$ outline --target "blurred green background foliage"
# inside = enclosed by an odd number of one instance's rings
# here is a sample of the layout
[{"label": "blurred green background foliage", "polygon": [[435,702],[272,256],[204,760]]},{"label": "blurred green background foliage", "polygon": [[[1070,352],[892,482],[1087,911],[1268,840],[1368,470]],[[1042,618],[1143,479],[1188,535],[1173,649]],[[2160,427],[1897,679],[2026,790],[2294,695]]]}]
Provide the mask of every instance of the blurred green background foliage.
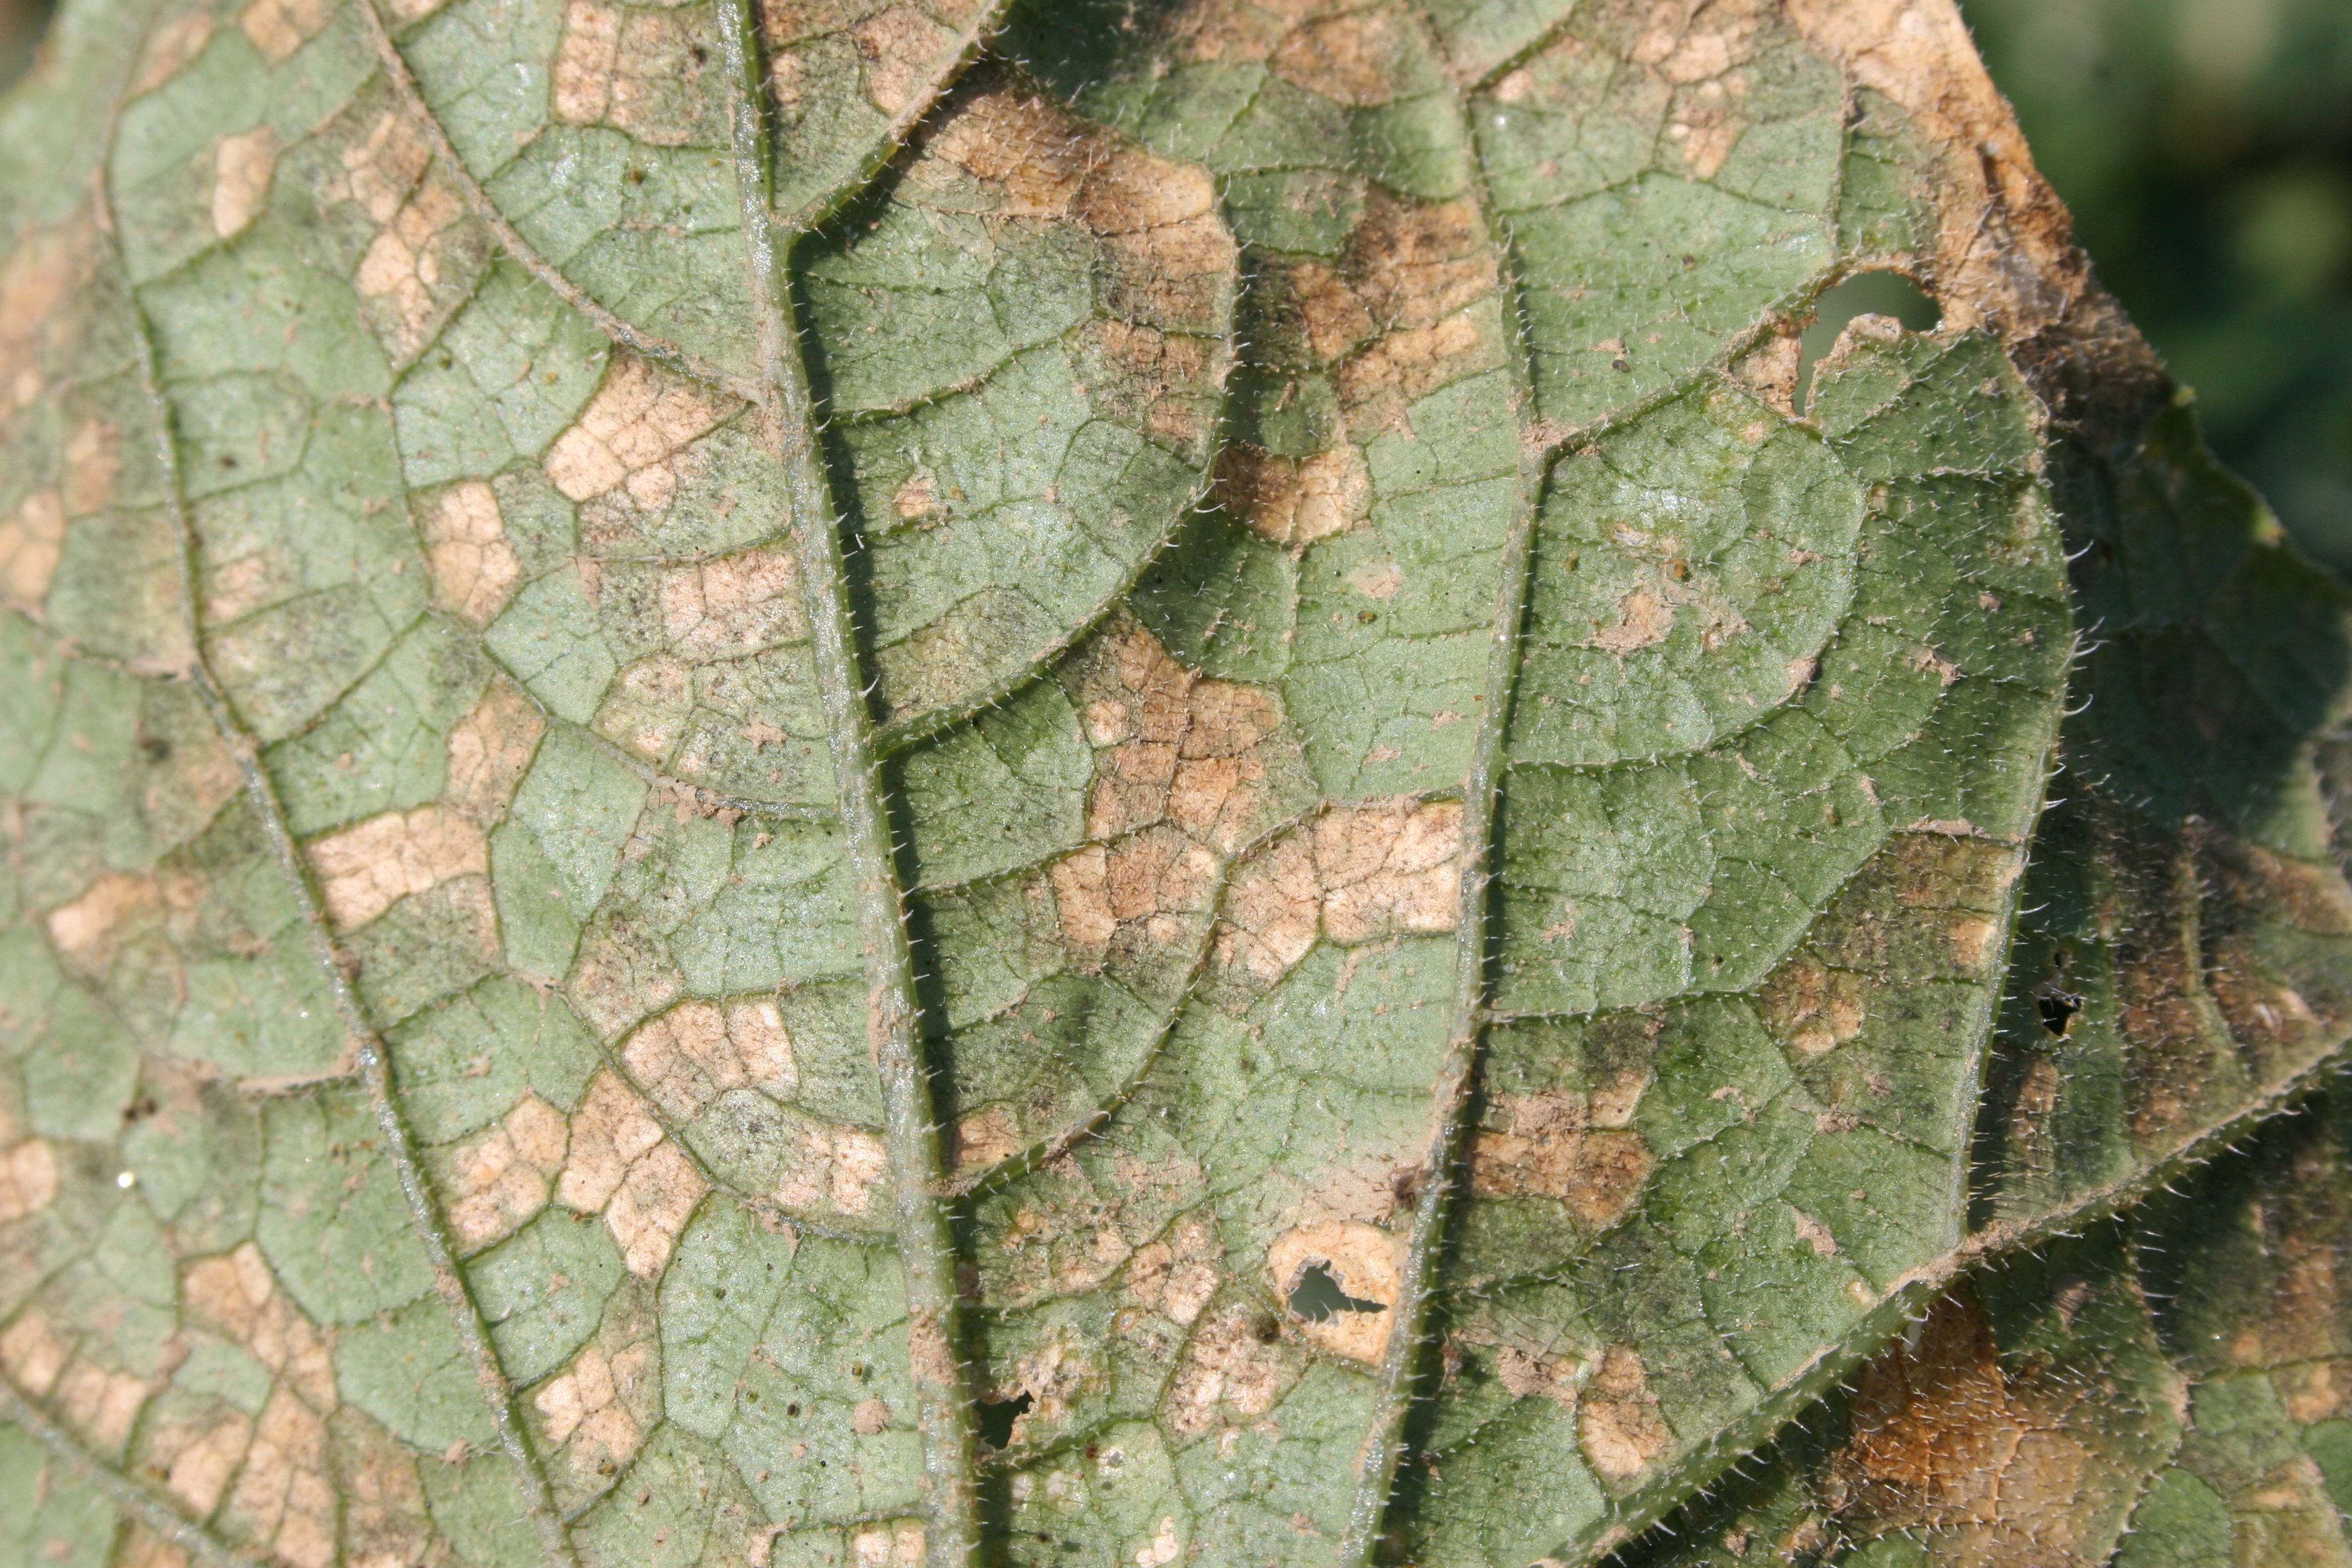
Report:
[{"label": "blurred green background foliage", "polygon": [[1994,79],[2015,104],[2041,168],[2074,211],[2077,235],[2103,278],[2182,380],[2196,388],[2207,435],[2223,458],[2259,487],[2311,553],[2352,574],[2352,0],[1961,0]]},{"label": "blurred green background foliage", "polygon": [[[1995,79],[2015,103],[2042,170],[2066,201],[2101,275],[2182,379],[2197,389],[2208,437],[2225,459],[2259,486],[2310,552],[2352,575],[2352,0],[1961,0]],[[48,0],[0,0],[0,84],[30,64]]]}]

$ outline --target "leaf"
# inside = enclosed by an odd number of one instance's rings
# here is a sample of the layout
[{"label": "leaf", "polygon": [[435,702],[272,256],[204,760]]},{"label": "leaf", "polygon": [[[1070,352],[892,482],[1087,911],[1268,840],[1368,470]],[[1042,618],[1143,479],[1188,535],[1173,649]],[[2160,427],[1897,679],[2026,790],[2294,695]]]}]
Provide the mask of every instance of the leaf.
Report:
[{"label": "leaf", "polygon": [[1622,1556],[1627,1564],[1729,1563],[1775,1548],[1790,1560],[1864,1563],[2334,1563],[2352,1558],[2343,1530],[2347,1426],[2341,1387],[2346,1321],[2330,1259],[2342,1247],[2347,1215],[2345,1102],[2339,1084],[2300,1116],[2278,1120],[2170,1195],[1986,1272],[1939,1301],[1912,1332],[1865,1364],[1851,1394],[1817,1412],[1768,1451],[1752,1474],[1693,1506]]},{"label": "leaf", "polygon": [[[2197,443],[2189,407],[2092,279],[1951,12],[1886,5],[949,7],[253,0],[240,11],[82,0],[34,81],[0,106],[0,595],[8,872],[0,952],[0,1489],[44,1562],[874,1563],[1592,1563],[1677,1507],[1717,1546],[1767,1525],[1803,1552],[2136,1563],[2140,1512],[2187,1542],[2335,1528],[2305,1465],[2291,1506],[2262,1500],[2298,1436],[2163,1317],[2145,1244],[2250,1211],[2221,1164],[2186,1199],[2142,1205],[2311,1091],[2352,1021],[2339,829],[2347,604]],[[1810,365],[1799,332],[1833,285],[1873,270],[1916,278],[1941,314],[1931,331],[1865,316]],[[2282,1389],[2311,1358],[2262,1339],[2265,1300],[2220,1291],[2194,1308]],[[2039,1433],[1996,1507],[1948,1459]],[[1763,1479],[1701,1497],[1750,1454]]]}]

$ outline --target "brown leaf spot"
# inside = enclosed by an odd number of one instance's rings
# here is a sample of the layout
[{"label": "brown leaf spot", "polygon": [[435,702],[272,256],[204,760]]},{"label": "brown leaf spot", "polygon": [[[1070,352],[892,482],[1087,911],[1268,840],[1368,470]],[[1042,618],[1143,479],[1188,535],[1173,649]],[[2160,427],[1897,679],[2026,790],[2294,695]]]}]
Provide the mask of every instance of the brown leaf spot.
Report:
[{"label": "brown leaf spot", "polygon": [[2059,1420],[2059,1410],[2080,1397],[2059,1368],[2045,1381],[2011,1382],[1972,1292],[1966,1286],[1937,1301],[1917,1331],[1864,1366],[1857,1381],[1851,1436],[1832,1466],[1847,1486],[1851,1510],[1884,1531],[1928,1530],[1952,1542],[1955,1557],[1990,1568],[2054,1568],[2085,1563],[2080,1531],[2085,1515],[2074,1505],[2092,1479],[2093,1455]]},{"label": "brown leaf spot", "polygon": [[1625,1212],[1654,1165],[1654,1158],[1638,1133],[1624,1128],[1595,1128],[1585,1097],[1566,1092],[1520,1096],[1496,1095],[1489,1114],[1492,1124],[1475,1129],[1469,1149],[1473,1191],[1487,1196],[1539,1196],[1562,1201],[1586,1224],[1597,1226],[1612,1224]]},{"label": "brown leaf spot", "polygon": [[1580,1441],[1584,1456],[1604,1479],[1622,1484],[1634,1479],[1671,1448],[1672,1437],[1661,1415],[1657,1397],[1649,1387],[1643,1363],[1633,1347],[1613,1344],[1605,1350],[1585,1389],[1580,1407]]},{"label": "brown leaf spot", "polygon": [[893,494],[893,509],[900,519],[910,521],[928,516],[940,510],[940,502],[933,479],[927,474],[918,471],[909,475]]},{"label": "brown leaf spot", "polygon": [[436,605],[478,629],[488,626],[508,604],[520,574],[520,563],[508,538],[496,496],[487,483],[471,479],[446,490],[426,514],[422,526],[429,574]]},{"label": "brown leaf spot", "polygon": [[953,49],[958,35],[911,6],[895,6],[862,19],[848,30],[864,64],[865,90],[869,100],[887,115],[897,115],[939,79],[940,64]]},{"label": "brown leaf spot", "polygon": [[1798,417],[1794,402],[1802,360],[1801,334],[1791,324],[1770,333],[1733,365],[1733,374],[1770,407],[1790,419]]},{"label": "brown leaf spot", "polygon": [[488,842],[478,824],[448,806],[436,804],[406,812],[389,812],[310,842],[305,853],[320,880],[321,899],[331,923],[341,931],[354,929],[374,920],[401,899],[424,892],[457,877],[488,874]]},{"label": "brown leaf spot", "polygon": [[1293,550],[1362,525],[1370,517],[1371,492],[1369,473],[1360,450],[1350,442],[1306,458],[1276,457],[1247,443],[1234,442],[1220,449],[1214,489],[1219,502],[1267,542]]},{"label": "brown leaf spot", "polygon": [[1617,622],[1595,632],[1589,639],[1589,645],[1618,657],[1663,642],[1671,629],[1675,612],[1656,590],[1646,584],[1632,589],[1619,605]]},{"label": "brown leaf spot", "polygon": [[2086,264],[2074,249],[2070,219],[2037,171],[2013,115],[1984,69],[1957,6],[1943,0],[1790,0],[1786,14],[1813,48],[1842,65],[1854,81],[1891,100],[1906,112],[1922,136],[1948,150],[1936,187],[1939,214],[1935,274],[1947,326],[1966,327],[1987,316],[2013,342],[2055,323],[2094,289]]},{"label": "brown leaf spot", "polygon": [[1010,1112],[1003,1105],[992,1105],[958,1118],[951,1131],[952,1168],[959,1172],[983,1169],[1013,1157],[1024,1146]]},{"label": "brown leaf spot", "polygon": [[1573,1408],[1578,1403],[1580,1391],[1577,1376],[1582,1364],[1576,1357],[1542,1355],[1507,1345],[1499,1348],[1496,1362],[1497,1374],[1507,1392],[1517,1398],[1541,1397]]},{"label": "brown leaf spot", "polygon": [[1267,1250],[1267,1268],[1277,1295],[1286,1300],[1310,1268],[1323,1267],[1348,1298],[1378,1304],[1381,1311],[1337,1310],[1318,1322],[1293,1319],[1292,1327],[1312,1342],[1337,1354],[1369,1364],[1378,1364],[1387,1344],[1401,1294],[1400,1238],[1374,1226],[1359,1222],[1320,1222],[1297,1226],[1278,1237]]},{"label": "brown leaf spot", "polygon": [[1274,73],[1291,84],[1334,101],[1366,108],[1381,107],[1393,100],[1397,83],[1412,58],[1410,36],[1392,13],[1383,9],[1346,12],[1308,21],[1292,30],[1273,51],[1269,63]]},{"label": "brown leaf spot", "polygon": [[1140,423],[1151,435],[1190,449],[1204,438],[1203,412],[1193,394],[1209,381],[1211,348],[1196,338],[1171,335],[1153,326],[1117,319],[1093,321],[1081,329],[1081,354],[1098,405],[1114,408],[1122,418]]},{"label": "brown leaf spot", "polygon": [[1227,1418],[1256,1419],[1271,1409],[1294,1369],[1276,1335],[1262,1332],[1259,1311],[1244,1304],[1234,1304],[1214,1312],[1189,1342],[1184,1361],[1171,1382],[1165,1402],[1170,1427],[1181,1437],[1195,1436]]},{"label": "brown leaf spot", "polygon": [[1810,957],[1801,955],[1788,962],[1769,978],[1758,1000],[1765,1023],[1775,1035],[1808,1055],[1821,1055],[1860,1036],[1867,1016],[1866,1001],[1872,987],[1862,974],[1828,968]]},{"label": "brown leaf spot", "polygon": [[1336,381],[1350,434],[1361,442],[1385,433],[1409,437],[1413,433],[1405,411],[1410,404],[1469,374],[1491,368],[1497,359],[1497,343],[1480,321],[1466,313],[1449,316],[1431,325],[1391,331],[1340,365]]}]

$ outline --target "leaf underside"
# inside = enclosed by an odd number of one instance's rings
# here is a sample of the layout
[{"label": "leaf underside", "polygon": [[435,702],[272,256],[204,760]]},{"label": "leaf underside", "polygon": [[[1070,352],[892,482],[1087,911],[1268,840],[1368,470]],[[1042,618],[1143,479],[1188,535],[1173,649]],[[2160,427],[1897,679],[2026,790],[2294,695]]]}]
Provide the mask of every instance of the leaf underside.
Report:
[{"label": "leaf underside", "polygon": [[[2352,783],[2352,605],[2199,444],[2190,406],[2096,286],[1948,6],[1824,0],[1329,5],[546,0],[77,0],[0,133],[0,1564],[1116,1564],[2050,1563],[2352,1563],[2352,1310],[2338,1301],[2352,1121],[2321,1086],[2352,1023],[2352,905],[2338,816]],[[1941,317],[1927,331],[1864,315],[1814,364],[1799,340],[1826,289],[1869,271],[1912,279]]]}]

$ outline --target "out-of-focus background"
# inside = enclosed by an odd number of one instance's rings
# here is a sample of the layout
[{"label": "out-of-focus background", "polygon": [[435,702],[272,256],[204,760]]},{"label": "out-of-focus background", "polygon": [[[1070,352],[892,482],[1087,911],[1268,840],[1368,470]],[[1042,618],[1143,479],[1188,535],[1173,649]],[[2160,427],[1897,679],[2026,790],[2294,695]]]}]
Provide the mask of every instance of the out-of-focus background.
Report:
[{"label": "out-of-focus background", "polygon": [[2352,575],[2352,0],[1960,0],[1993,77],[2015,105],[2040,166],[2067,203],[2100,275],[2181,379],[2196,389],[2208,437],[2227,463],[2256,483],[2309,552]]},{"label": "out-of-focus background", "polygon": [[[2225,459],[2256,483],[2311,552],[2352,574],[2352,0],[1961,0],[1994,77],[2015,104],[2042,170],[2068,203],[2099,272],[2181,378],[2198,390],[2207,435]],[[0,0],[0,84],[30,64],[49,0]]]}]

